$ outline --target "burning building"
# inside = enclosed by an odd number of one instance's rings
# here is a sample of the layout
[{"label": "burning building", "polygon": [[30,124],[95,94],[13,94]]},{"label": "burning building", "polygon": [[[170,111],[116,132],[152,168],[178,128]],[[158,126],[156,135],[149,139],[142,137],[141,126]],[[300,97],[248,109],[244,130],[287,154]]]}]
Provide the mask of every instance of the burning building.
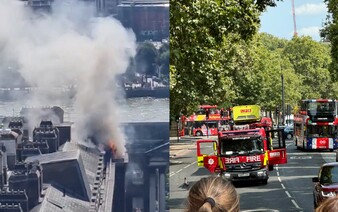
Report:
[{"label": "burning building", "polygon": [[[0,141],[0,184],[3,191],[0,196],[3,195],[6,201],[0,201],[3,208],[11,204],[20,205],[22,211],[44,211],[54,207],[56,212],[65,210],[74,211],[130,211],[138,209],[145,211],[164,211],[166,207],[166,196],[168,189],[166,185],[169,166],[169,128],[168,123],[139,123],[124,123],[120,126],[127,142],[125,146],[126,152],[118,157],[114,156],[116,140],[101,141],[108,136],[99,133],[106,133],[107,128],[99,130],[97,123],[89,134],[94,144],[90,144],[86,141],[78,141],[71,138],[71,125],[69,130],[61,130],[55,134],[47,133],[50,138],[61,137],[67,138],[63,144],[57,143],[56,151],[50,151],[48,142],[44,138],[39,141],[29,140],[22,141],[18,144],[14,137],[9,136],[8,132]],[[45,120],[41,121],[38,129],[42,128],[50,130],[55,129],[60,125],[65,128],[65,123],[54,124],[50,121],[45,121],[49,118],[44,116]],[[26,130],[27,125],[23,124],[22,130]],[[7,167],[8,160],[11,165]],[[23,116],[21,120],[27,120]]]}]

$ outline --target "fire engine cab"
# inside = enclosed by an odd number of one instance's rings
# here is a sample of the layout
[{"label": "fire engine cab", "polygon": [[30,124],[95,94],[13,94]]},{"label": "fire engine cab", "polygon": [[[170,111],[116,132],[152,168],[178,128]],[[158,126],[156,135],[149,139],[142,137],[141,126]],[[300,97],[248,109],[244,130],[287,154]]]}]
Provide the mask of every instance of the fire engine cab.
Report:
[{"label": "fire engine cab", "polygon": [[256,105],[246,105],[242,106],[237,106],[233,107],[233,125],[231,130],[218,132],[218,140],[197,140],[197,158],[198,166],[203,166],[208,169],[211,173],[216,173],[232,181],[249,181],[253,180],[262,182],[263,184],[267,184],[269,176],[269,171],[273,170],[273,165],[287,163],[287,159],[283,129],[272,129],[272,123],[270,118],[262,118],[260,114],[260,107]]}]

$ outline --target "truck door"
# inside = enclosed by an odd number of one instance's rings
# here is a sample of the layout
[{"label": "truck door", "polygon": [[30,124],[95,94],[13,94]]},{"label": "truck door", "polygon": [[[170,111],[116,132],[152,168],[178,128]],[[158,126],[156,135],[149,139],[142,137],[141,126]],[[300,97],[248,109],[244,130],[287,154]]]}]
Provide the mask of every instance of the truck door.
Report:
[{"label": "truck door", "polygon": [[217,142],[214,140],[199,140],[196,142],[197,146],[197,158],[198,166],[202,166],[209,170],[212,173],[216,172],[218,169],[219,168],[218,163],[217,146]]},{"label": "truck door", "polygon": [[275,129],[271,130],[267,130],[266,133],[268,145],[268,155],[269,165],[282,164],[283,164],[287,163],[287,159],[286,148],[285,139],[283,131],[283,129]]}]

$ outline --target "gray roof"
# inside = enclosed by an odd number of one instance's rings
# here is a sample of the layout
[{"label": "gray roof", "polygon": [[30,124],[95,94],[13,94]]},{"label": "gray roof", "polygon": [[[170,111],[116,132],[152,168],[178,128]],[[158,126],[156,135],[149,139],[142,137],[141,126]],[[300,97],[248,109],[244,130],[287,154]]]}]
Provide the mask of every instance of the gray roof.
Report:
[{"label": "gray roof", "polygon": [[25,162],[32,162],[36,160],[39,160],[41,165],[42,164],[51,163],[55,163],[64,161],[68,161],[77,160],[80,156],[80,152],[78,151],[67,151],[63,152],[57,152],[46,154],[39,155],[35,156],[31,156],[26,159]]},{"label": "gray roof", "polygon": [[97,168],[98,166],[97,165],[99,161],[100,155],[100,151],[96,148],[87,147],[83,145],[79,144],[75,142],[66,142],[62,149],[64,151],[75,151],[73,150],[79,151],[82,159],[85,171],[87,175],[88,181],[91,187],[94,183],[96,175]]},{"label": "gray roof", "polygon": [[40,209],[37,211],[46,212],[67,212],[65,211],[72,212],[84,212],[89,211],[89,202],[74,197],[65,193],[65,196],[63,195],[63,191],[53,186],[49,186],[46,192],[44,199],[39,207],[36,208]]},{"label": "gray roof", "polygon": [[25,161],[30,162],[37,160],[39,161],[43,168],[43,183],[57,184],[71,191],[73,195],[76,195],[85,200],[89,200],[91,197],[91,190],[81,156],[79,150],[75,151],[71,151],[57,152],[27,157]]}]

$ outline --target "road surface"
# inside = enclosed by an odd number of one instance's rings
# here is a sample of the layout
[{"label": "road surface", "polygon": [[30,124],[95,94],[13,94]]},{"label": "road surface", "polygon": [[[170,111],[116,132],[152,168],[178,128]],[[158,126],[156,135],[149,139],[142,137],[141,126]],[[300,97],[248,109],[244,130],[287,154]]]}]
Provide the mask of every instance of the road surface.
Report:
[{"label": "road surface", "polygon": [[[270,177],[267,185],[252,183],[245,183],[235,184],[237,190],[240,196],[240,207],[242,212],[249,211],[313,211],[313,198],[312,187],[313,189],[312,177],[316,176],[319,168],[323,163],[335,161],[335,152],[310,151],[306,152],[297,150],[292,140],[287,140],[287,145],[288,163],[276,166],[274,170],[270,172]],[[185,201],[190,187],[201,178],[210,175],[209,171],[202,167],[197,167],[196,154],[196,149],[195,145],[196,139],[184,139],[179,142],[173,140],[170,147],[170,198],[168,203],[170,211],[177,212],[182,211],[185,207]],[[188,182],[188,186],[184,186],[185,177]]]}]

